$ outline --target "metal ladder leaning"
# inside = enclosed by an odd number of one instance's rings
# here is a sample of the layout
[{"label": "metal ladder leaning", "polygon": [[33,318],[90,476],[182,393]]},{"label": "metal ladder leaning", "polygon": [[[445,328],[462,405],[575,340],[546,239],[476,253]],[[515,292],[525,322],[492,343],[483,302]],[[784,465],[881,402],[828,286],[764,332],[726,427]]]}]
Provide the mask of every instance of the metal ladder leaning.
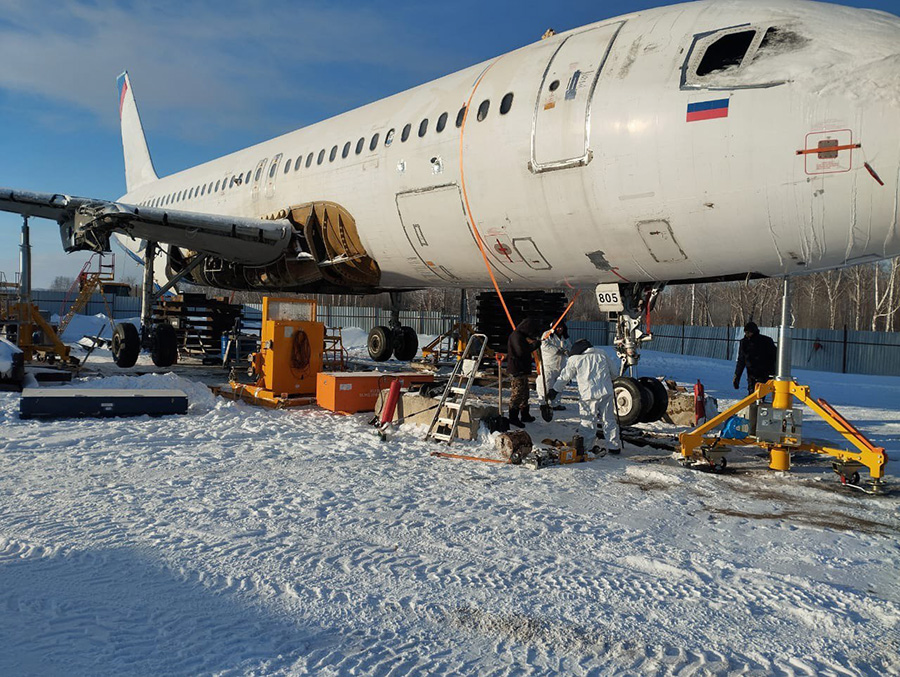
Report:
[{"label": "metal ladder leaning", "polygon": [[[462,354],[455,365],[427,432],[425,438],[445,442],[449,445],[456,436],[462,413],[478,368],[482,361],[487,345],[487,338],[485,334],[473,333],[469,338]],[[442,415],[445,408],[454,414],[451,419]],[[473,346],[477,346],[478,353],[476,358],[472,358]]]}]

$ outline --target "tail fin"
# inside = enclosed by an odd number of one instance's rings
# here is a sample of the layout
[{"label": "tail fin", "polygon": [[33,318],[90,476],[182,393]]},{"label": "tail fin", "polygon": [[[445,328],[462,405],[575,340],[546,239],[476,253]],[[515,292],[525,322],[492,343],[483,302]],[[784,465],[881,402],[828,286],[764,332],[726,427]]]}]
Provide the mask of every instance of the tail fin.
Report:
[{"label": "tail fin", "polygon": [[117,82],[119,93],[119,109],[124,156],[127,192],[157,180],[158,178],[151,159],[129,77],[126,70],[118,77]]}]

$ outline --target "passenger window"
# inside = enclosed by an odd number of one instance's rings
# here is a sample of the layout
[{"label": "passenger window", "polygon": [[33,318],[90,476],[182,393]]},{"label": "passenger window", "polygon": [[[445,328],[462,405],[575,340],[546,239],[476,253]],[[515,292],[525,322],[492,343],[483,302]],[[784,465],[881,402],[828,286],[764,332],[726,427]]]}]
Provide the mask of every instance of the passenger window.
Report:
[{"label": "passenger window", "polygon": [[342,150],[342,159],[346,159],[348,157],[351,147],[351,142],[347,141],[349,142],[346,142]]},{"label": "passenger window", "polygon": [[362,136],[357,142],[355,150],[355,154],[359,155],[362,151],[364,147],[365,141],[365,140]]},{"label": "passenger window", "polygon": [[426,134],[428,126],[428,119],[426,118],[421,121],[418,131],[418,135],[421,139]]},{"label": "passenger window", "polygon": [[208,192],[212,193],[213,191],[213,186],[215,185],[211,181],[208,187]]},{"label": "passenger window", "polygon": [[484,120],[487,116],[489,110],[490,104],[490,100],[484,100],[480,105],[477,112],[477,119],[479,122]]},{"label": "passenger window", "polygon": [[215,192],[218,192],[219,190],[221,181],[217,180],[215,186]]},{"label": "passenger window", "polygon": [[287,174],[291,168],[292,164],[292,159],[289,158],[286,162],[284,168],[283,173]]},{"label": "passenger window", "polygon": [[395,132],[394,128],[390,129],[386,135],[384,144],[386,147],[391,145]]},{"label": "passenger window", "polygon": [[189,191],[188,195],[188,199],[191,199],[193,196],[193,189],[192,187]]},{"label": "passenger window", "polygon": [[403,129],[401,135],[401,142],[406,142],[409,137],[411,129],[411,124],[406,124]]},{"label": "passenger window", "polygon": [[261,176],[262,169],[262,165],[259,166],[257,170],[254,179],[255,181],[259,181]]},{"label": "passenger window", "polygon": [[305,164],[305,167],[308,168],[311,166],[313,160],[314,154],[315,153],[310,152],[307,157]]},{"label": "passenger window", "polygon": [[300,155],[296,158],[295,163],[295,171],[299,171],[300,168],[302,163],[303,157],[302,153],[301,155]]},{"label": "passenger window", "polygon": [[270,167],[268,174],[268,176],[270,179],[274,177],[277,169],[277,161],[273,161]]},{"label": "passenger window", "polygon": [[461,128],[465,115],[466,111],[466,107],[464,104],[459,110],[456,117],[456,122],[455,124],[457,128]]},{"label": "passenger window", "polygon": [[439,133],[443,131],[446,125],[448,117],[448,113],[444,111],[439,117],[436,127],[436,132]]},{"label": "passenger window", "polygon": [[511,108],[514,96],[512,92],[505,95],[501,101],[500,108],[500,114],[503,115],[507,114]]},{"label": "passenger window", "polygon": [[201,186],[200,194],[201,196],[205,195],[206,189],[206,184],[202,185],[204,186]]},{"label": "passenger window", "polygon": [[232,188],[234,187],[236,179],[233,175],[230,179],[229,183],[229,187]]},{"label": "passenger window", "polygon": [[369,146],[370,151],[374,151],[376,148],[378,143],[379,137],[379,133],[377,133],[372,136]]},{"label": "passenger window", "polygon": [[325,154],[325,150],[323,148],[319,153],[317,159],[317,165],[321,165],[323,163]]},{"label": "passenger window", "polygon": [[337,155],[338,147],[336,144],[331,150],[329,154],[329,162],[333,162],[335,159]]},{"label": "passenger window", "polygon": [[552,81],[549,86],[549,92],[553,92],[557,90],[560,84],[560,82],[557,78],[557,80]]},{"label": "passenger window", "polygon": [[252,170],[248,170],[248,171],[244,180],[244,182],[248,184],[250,183],[251,175]]},{"label": "passenger window", "polygon": [[748,30],[724,35],[708,46],[696,71],[697,77],[703,77],[715,72],[741,65],[751,46],[756,34],[756,30]]}]

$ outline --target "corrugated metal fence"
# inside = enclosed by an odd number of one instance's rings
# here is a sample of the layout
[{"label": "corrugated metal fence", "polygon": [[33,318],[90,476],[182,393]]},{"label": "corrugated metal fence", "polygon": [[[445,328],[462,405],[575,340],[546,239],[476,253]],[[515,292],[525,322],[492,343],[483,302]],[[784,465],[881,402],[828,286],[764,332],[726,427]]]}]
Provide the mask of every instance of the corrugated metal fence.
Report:
[{"label": "corrugated metal fence", "polygon": [[[318,319],[331,327],[357,327],[367,332],[376,326],[387,326],[390,319],[390,310],[381,308],[334,306],[318,305],[317,310]],[[457,316],[448,316],[436,311],[400,311],[401,324],[412,327],[417,333],[424,335],[438,335],[449,329],[457,320]],[[261,321],[262,304],[249,304],[244,306],[246,319]]]},{"label": "corrugated metal fence", "polygon": [[[832,372],[900,376],[900,334],[864,331],[794,328],[792,332],[792,366],[796,368]],[[685,325],[657,325],[652,328],[653,340],[645,345],[649,350],[716,359],[736,360],[739,342],[743,335],[743,328],[689,326]],[[614,324],[602,322],[570,322],[569,326],[572,339],[587,338],[596,345],[610,345],[614,336]],[[778,327],[762,327],[760,332],[778,341]]]},{"label": "corrugated metal fence", "polygon": [[[818,329],[793,329],[792,365],[797,368],[822,371],[900,376],[900,333]],[[707,358],[735,360],[739,341],[743,334],[742,328],[688,326],[684,325],[657,325],[652,327],[653,340],[645,345],[650,350]],[[318,306],[319,319],[332,327],[357,327],[367,332],[375,326],[388,324],[390,317],[389,309],[339,306]],[[401,322],[423,335],[437,335],[449,329],[457,318],[434,311],[400,311]],[[615,326],[608,322],[573,322],[568,323],[572,339],[587,338],[595,345],[612,345]],[[35,291],[32,297],[41,310],[60,315],[74,299],[64,292],[50,291]],[[140,299],[132,297],[115,297],[107,296],[114,319],[132,318],[140,315]],[[101,294],[94,294],[83,313],[87,315],[107,314]],[[245,305],[245,317],[258,322],[261,317],[261,304]],[[777,340],[778,328],[763,327],[761,332]]]},{"label": "corrugated metal fence", "polygon": [[[33,303],[37,304],[39,309],[52,315],[57,314],[63,316],[75,300],[77,293],[69,294],[65,291],[34,290],[32,294]],[[141,299],[136,297],[124,297],[107,295],[106,300],[114,319],[125,319],[140,316]],[[94,293],[80,314],[91,316],[99,314],[107,315],[107,307],[101,294]]]}]

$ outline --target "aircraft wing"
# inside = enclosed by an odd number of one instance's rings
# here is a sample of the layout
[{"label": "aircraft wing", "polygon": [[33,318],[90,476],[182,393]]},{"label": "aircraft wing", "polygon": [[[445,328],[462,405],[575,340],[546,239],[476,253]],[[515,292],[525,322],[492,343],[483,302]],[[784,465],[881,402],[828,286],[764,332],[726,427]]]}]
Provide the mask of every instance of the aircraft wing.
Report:
[{"label": "aircraft wing", "polygon": [[276,260],[290,243],[294,228],[287,219],[267,220],[137,206],[119,202],[56,194],[21,191],[0,187],[0,210],[32,217],[54,220],[59,224],[63,247],[68,252],[83,250],[108,251],[110,233],[122,233],[136,238],[169,244],[243,264],[262,265]]}]

